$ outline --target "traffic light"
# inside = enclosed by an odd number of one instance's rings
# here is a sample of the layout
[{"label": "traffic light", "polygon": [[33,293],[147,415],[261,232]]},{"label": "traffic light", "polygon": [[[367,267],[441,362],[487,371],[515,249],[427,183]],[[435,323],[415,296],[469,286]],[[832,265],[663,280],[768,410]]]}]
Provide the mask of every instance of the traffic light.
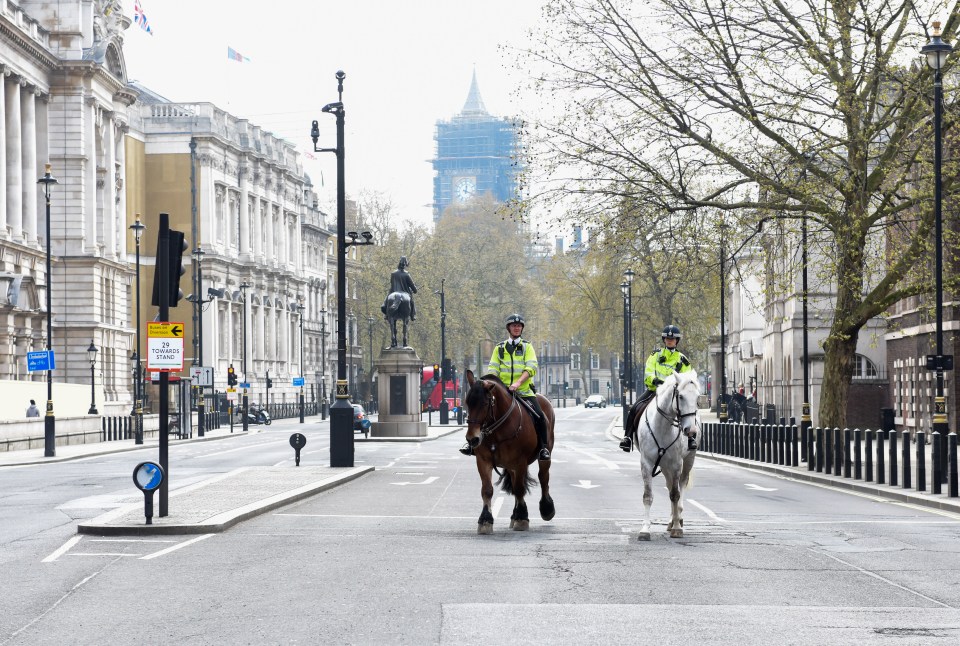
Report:
[{"label": "traffic light", "polygon": [[[183,264],[183,253],[188,246],[183,232],[169,229],[168,263],[169,271],[168,275],[169,297],[169,307],[175,307],[184,295],[179,286],[180,278],[186,270]],[[153,306],[159,306],[159,289],[160,277],[156,271],[154,277],[152,300]]]},{"label": "traffic light", "polygon": [[433,367],[433,380],[437,382],[439,382],[440,378],[440,365],[438,364],[434,364]]},{"label": "traffic light", "polygon": [[227,370],[227,380],[228,386],[235,386],[237,383],[237,377],[234,368],[231,363]]},{"label": "traffic light", "polygon": [[272,378],[268,377],[267,376],[266,382],[266,386],[268,389],[273,387],[273,383]]}]

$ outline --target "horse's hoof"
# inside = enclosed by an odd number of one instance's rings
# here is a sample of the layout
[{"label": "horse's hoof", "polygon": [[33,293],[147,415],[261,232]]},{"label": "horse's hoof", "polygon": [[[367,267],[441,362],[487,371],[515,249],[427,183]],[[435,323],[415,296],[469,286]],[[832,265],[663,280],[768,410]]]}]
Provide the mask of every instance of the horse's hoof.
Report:
[{"label": "horse's hoof", "polygon": [[682,538],[683,536],[683,529],[681,528],[677,528],[675,529],[671,529],[669,532],[669,536],[672,538]]},{"label": "horse's hoof", "polygon": [[643,531],[639,532],[637,537],[638,541],[649,541],[651,537],[651,535],[649,531]]},{"label": "horse's hoof", "polygon": [[483,535],[488,535],[493,533],[493,523],[479,523],[477,533]]},{"label": "horse's hoof", "polygon": [[549,521],[553,519],[555,515],[555,507],[552,499],[542,499],[540,502],[540,512],[541,518],[545,521]]},{"label": "horse's hoof", "polygon": [[512,527],[514,531],[529,531],[529,520],[518,520],[513,522]]},{"label": "horse's hoof", "polygon": [[514,529],[516,521],[515,519],[511,518],[510,520],[509,529]]}]

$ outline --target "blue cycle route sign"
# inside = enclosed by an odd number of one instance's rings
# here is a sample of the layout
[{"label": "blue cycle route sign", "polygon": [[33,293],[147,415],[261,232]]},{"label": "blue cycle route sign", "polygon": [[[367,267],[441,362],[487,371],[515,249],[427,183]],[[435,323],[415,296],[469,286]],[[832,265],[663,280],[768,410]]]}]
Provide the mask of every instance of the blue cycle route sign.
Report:
[{"label": "blue cycle route sign", "polygon": [[56,370],[54,351],[50,350],[27,352],[27,362],[28,372]]},{"label": "blue cycle route sign", "polygon": [[303,387],[305,383],[305,379],[302,377],[296,377],[294,378],[293,379],[293,384],[291,384],[295,387]]}]

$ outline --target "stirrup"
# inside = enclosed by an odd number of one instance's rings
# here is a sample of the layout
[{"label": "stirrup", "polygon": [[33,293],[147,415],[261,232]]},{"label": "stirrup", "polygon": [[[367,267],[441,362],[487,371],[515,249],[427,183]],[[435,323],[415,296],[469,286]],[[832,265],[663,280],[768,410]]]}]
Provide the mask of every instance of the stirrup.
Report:
[{"label": "stirrup", "polygon": [[551,461],[551,455],[549,450],[545,447],[539,451],[538,459],[541,461]]},{"label": "stirrup", "polygon": [[619,445],[622,450],[626,452],[630,452],[632,447],[632,442],[630,436],[625,436],[621,441]]},{"label": "stirrup", "polygon": [[469,456],[474,454],[473,451],[472,447],[467,442],[464,446],[459,449],[460,452],[465,455]]}]

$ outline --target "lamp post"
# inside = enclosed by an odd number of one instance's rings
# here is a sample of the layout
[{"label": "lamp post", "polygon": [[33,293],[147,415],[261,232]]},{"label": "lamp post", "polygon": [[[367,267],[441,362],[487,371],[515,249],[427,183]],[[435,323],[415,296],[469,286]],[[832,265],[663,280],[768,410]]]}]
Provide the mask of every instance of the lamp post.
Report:
[{"label": "lamp post", "polygon": [[246,329],[247,305],[246,290],[253,286],[245,281],[238,286],[242,293],[242,377],[244,386],[242,400],[242,431],[248,431],[248,390],[245,385],[249,383],[247,373],[246,352],[247,340]]},{"label": "lamp post", "polygon": [[561,378],[562,381],[561,386],[563,401],[562,408],[566,408],[566,396],[568,373],[570,362],[569,350],[567,344],[562,344],[563,355],[565,358],[564,367],[562,371]]},{"label": "lamp post", "polygon": [[304,358],[303,345],[304,340],[303,333],[303,314],[305,307],[302,302],[297,303],[297,308],[299,316],[300,342],[300,381],[299,406],[299,423],[304,424],[304,385],[303,377],[304,373],[303,366],[303,356]]},{"label": "lamp post", "polygon": [[[353,411],[346,374],[346,251],[348,245],[345,236],[346,219],[345,180],[345,109],[342,99],[343,83],[345,76],[344,71],[336,71],[338,101],[323,106],[322,112],[336,116],[337,145],[333,148],[318,148],[319,126],[316,120],[312,121],[311,134],[315,152],[334,152],[337,160],[337,369],[336,402],[331,410],[330,437],[330,467],[354,467],[353,422]],[[372,235],[367,232],[363,232],[364,242],[358,242],[353,231],[352,243],[357,245],[372,244]]]},{"label": "lamp post", "polygon": [[634,396],[635,386],[635,382],[634,365],[635,361],[633,349],[632,312],[632,284],[635,277],[635,272],[629,267],[624,273],[627,285],[627,298],[626,302],[627,310],[627,346],[628,368],[628,390],[629,404],[632,405]]},{"label": "lamp post", "polygon": [[449,407],[445,395],[445,383],[447,376],[447,369],[448,363],[446,359],[445,326],[445,279],[441,279],[441,290],[434,292],[440,296],[440,307],[441,311],[440,322],[441,335],[440,390],[441,401],[440,402],[440,424],[444,425],[449,423]]},{"label": "lamp post", "polygon": [[46,324],[47,328],[46,349],[48,354],[47,387],[48,400],[47,400],[44,431],[44,457],[55,457],[56,428],[52,396],[52,371],[53,365],[51,296],[52,286],[51,251],[51,186],[58,183],[58,180],[51,175],[51,165],[46,163],[44,176],[39,179],[38,183],[43,184],[46,218],[46,304]]},{"label": "lamp post", "polygon": [[[194,358],[193,365],[203,366],[203,323],[202,319],[203,309],[203,304],[213,299],[206,300],[202,298],[203,291],[202,282],[202,258],[205,253],[199,245],[192,253],[196,260],[195,270],[196,292],[193,300],[194,308]],[[200,385],[198,401],[198,437],[205,437],[205,387]],[[195,150],[196,143],[191,140],[191,150]]]},{"label": "lamp post", "polygon": [[[940,22],[934,22],[932,39],[920,50],[925,55],[928,66],[934,71],[934,122],[935,234],[936,328],[936,353],[933,357],[927,356],[927,368],[936,370],[936,385],[935,406],[933,420],[933,441],[939,442],[941,462],[946,458],[946,450],[945,435],[948,431],[948,419],[944,389],[944,371],[953,369],[953,355],[943,355],[943,322],[942,245],[942,120],[943,104],[941,71],[953,49],[951,45],[941,39]],[[952,466],[949,487],[951,496],[957,496],[957,478],[956,465]],[[934,464],[934,493],[939,493],[939,480],[937,471],[941,464]],[[956,442],[956,431],[950,432],[952,444]]]},{"label": "lamp post", "polygon": [[[135,241],[136,310],[136,348],[133,354],[134,366],[134,409],[133,407],[135,444],[143,444],[143,420],[142,395],[143,391],[141,359],[142,355],[141,342],[141,308],[140,285],[140,247],[142,235],[146,227],[142,223],[138,213],[135,222],[129,228],[134,231]],[[203,437],[202,416],[199,435]]]},{"label": "lamp post", "polygon": [[90,345],[87,349],[88,357],[90,363],[91,381],[91,405],[88,411],[88,415],[99,415],[95,403],[95,363],[98,350],[92,339]]},{"label": "lamp post", "polygon": [[726,348],[725,341],[725,258],[724,231],[725,225],[721,224],[720,231],[720,343],[720,376],[721,380],[718,400],[719,420],[722,423],[726,422],[728,418],[726,398],[726,378],[725,355]]},{"label": "lamp post", "polygon": [[320,362],[321,370],[320,388],[321,404],[321,420],[327,420],[327,404],[325,384],[326,350],[326,339],[327,335],[326,328],[326,317],[327,313],[326,309],[321,309],[319,313],[321,318],[321,358]]},{"label": "lamp post", "polygon": [[625,430],[629,412],[630,405],[628,401],[628,393],[631,386],[631,376],[632,368],[630,354],[630,335],[628,309],[629,290],[630,286],[627,281],[623,281],[620,285],[623,298],[623,338],[624,348],[623,352],[624,360],[621,369],[621,383],[622,424]]},{"label": "lamp post", "polygon": [[373,403],[374,399],[373,392],[373,383],[374,357],[372,347],[372,334],[375,321],[374,316],[368,316],[367,320],[368,326],[368,339],[370,355],[368,370],[368,385],[369,407],[373,409]]}]

